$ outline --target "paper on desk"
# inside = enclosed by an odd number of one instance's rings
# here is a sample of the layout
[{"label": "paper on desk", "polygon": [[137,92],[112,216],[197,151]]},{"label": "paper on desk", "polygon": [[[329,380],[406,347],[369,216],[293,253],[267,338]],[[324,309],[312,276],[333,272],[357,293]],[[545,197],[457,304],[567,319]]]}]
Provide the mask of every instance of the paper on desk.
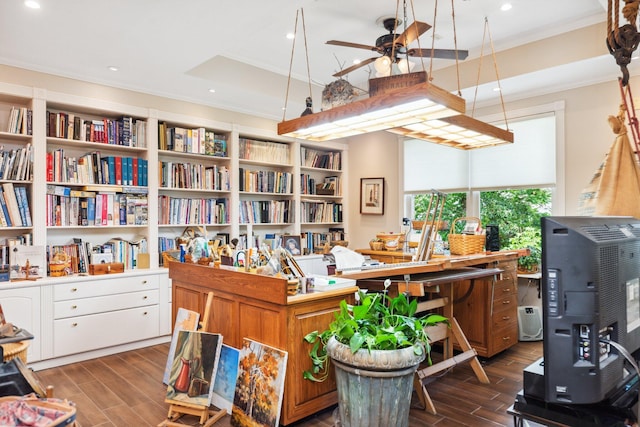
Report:
[{"label": "paper on desk", "polygon": [[336,266],[336,270],[354,269],[361,268],[363,265],[365,260],[364,256],[343,246],[336,245],[331,249],[331,253],[334,255]]}]

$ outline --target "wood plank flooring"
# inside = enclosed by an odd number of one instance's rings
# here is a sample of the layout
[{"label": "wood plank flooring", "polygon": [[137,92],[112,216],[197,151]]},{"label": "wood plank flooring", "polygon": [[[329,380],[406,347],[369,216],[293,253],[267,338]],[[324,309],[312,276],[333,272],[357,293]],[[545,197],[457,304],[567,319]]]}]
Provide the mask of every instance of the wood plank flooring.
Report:
[{"label": "wood plank flooring", "polygon": [[[74,401],[78,409],[77,420],[81,427],[97,426],[102,427],[156,426],[166,418],[168,406],[164,401],[166,388],[162,381],[169,345],[164,344],[37,372],[38,376],[44,385],[54,385],[54,396]],[[410,427],[434,426],[441,427],[456,426],[485,427],[513,426],[513,419],[505,411],[513,402],[516,394],[522,387],[522,372],[524,368],[542,356],[542,342],[521,342],[490,359],[479,359],[491,381],[489,385],[480,384],[468,363],[462,364],[429,383],[427,388],[439,414],[433,415],[418,407],[415,392],[410,416]],[[303,426],[324,427],[335,425],[333,407],[293,424],[297,427]],[[184,417],[179,421],[188,425],[199,425],[196,417]],[[224,427],[231,426],[228,414],[214,425]],[[434,359],[437,360],[438,354],[434,352]]]}]

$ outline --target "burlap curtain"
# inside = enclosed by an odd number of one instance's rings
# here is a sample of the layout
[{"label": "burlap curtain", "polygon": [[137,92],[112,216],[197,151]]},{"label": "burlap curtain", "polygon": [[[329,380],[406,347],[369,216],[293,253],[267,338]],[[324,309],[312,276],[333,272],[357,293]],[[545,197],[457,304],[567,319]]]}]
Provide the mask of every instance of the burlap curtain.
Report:
[{"label": "burlap curtain", "polygon": [[621,110],[618,116],[609,116],[609,123],[613,131],[617,136],[608,153],[589,184],[583,191],[580,196],[578,208],[578,214],[588,216],[632,216],[640,219],[640,168],[633,152],[624,122],[624,109]]}]

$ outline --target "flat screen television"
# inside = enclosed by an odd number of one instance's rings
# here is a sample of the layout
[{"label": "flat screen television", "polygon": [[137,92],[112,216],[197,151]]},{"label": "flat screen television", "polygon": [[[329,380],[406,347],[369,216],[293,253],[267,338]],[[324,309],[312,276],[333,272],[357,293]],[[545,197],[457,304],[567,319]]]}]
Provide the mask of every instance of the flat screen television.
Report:
[{"label": "flat screen television", "polygon": [[629,374],[623,356],[608,341],[617,342],[631,354],[640,349],[640,220],[631,217],[542,217],[543,346],[545,401],[553,403],[584,404],[600,402],[610,397]]}]

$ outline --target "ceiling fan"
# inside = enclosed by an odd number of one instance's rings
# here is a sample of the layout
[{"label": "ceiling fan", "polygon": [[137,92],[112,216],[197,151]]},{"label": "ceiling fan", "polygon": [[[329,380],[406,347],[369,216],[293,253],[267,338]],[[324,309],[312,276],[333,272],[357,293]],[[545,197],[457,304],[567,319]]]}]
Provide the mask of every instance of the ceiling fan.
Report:
[{"label": "ceiling fan", "polygon": [[390,67],[390,62],[401,64],[404,59],[408,56],[419,57],[432,57],[442,59],[456,59],[456,51],[458,60],[464,60],[468,55],[468,51],[464,50],[442,49],[433,49],[411,48],[407,47],[424,33],[430,29],[431,25],[419,21],[415,21],[407,27],[403,33],[398,35],[395,31],[401,22],[395,18],[386,18],[382,20],[383,27],[390,32],[377,38],[374,46],[334,40],[327,41],[326,44],[364,49],[374,51],[382,55],[381,57],[373,57],[362,61],[352,66],[338,72],[333,75],[335,77],[341,77],[361,67],[385,58],[387,62],[386,67]]}]

